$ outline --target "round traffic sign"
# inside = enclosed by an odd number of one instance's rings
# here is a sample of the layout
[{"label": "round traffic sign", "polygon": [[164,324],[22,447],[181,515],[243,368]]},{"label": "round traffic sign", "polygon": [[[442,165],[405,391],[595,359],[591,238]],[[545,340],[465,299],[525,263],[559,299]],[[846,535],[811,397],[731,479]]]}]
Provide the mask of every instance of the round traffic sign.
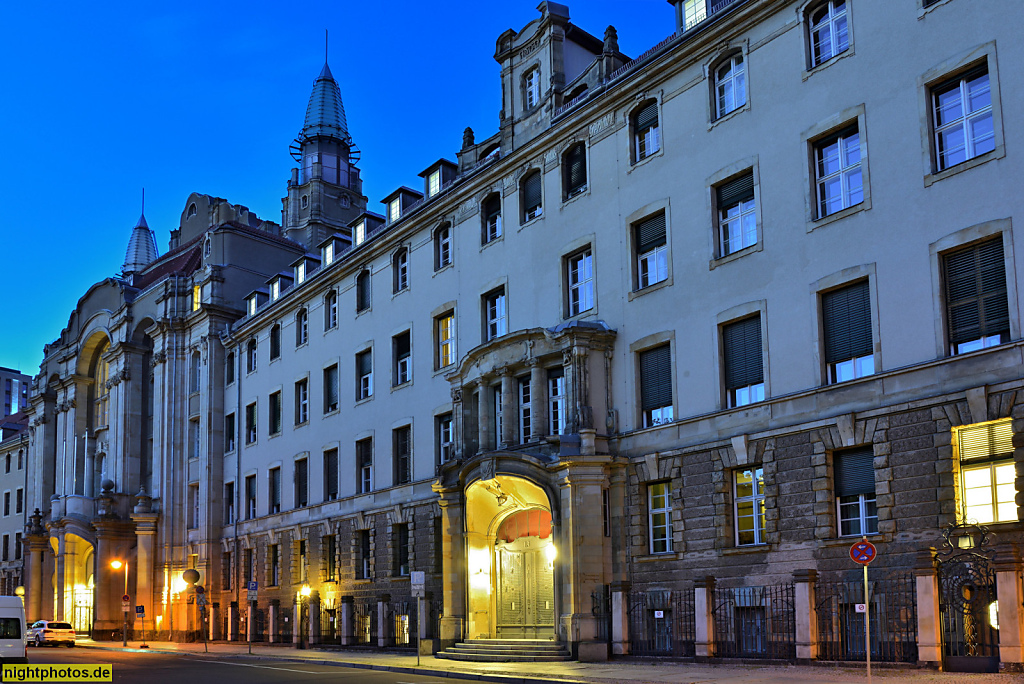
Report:
[{"label": "round traffic sign", "polygon": [[865,565],[869,564],[875,558],[877,554],[875,546],[867,540],[863,540],[852,545],[849,552],[852,560],[860,564]]},{"label": "round traffic sign", "polygon": [[122,596],[122,601],[125,602],[130,602],[130,596],[127,594],[126,594]]},{"label": "round traffic sign", "polygon": [[197,594],[202,594],[205,592],[205,588],[201,585],[196,585],[195,589]]}]

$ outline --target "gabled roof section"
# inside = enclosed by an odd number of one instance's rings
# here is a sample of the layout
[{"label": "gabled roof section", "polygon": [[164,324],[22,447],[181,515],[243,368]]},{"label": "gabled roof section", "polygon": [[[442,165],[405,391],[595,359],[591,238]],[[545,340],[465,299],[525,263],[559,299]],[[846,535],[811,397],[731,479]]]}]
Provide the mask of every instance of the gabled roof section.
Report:
[{"label": "gabled roof section", "polygon": [[323,69],[315,81],[309,102],[300,139],[304,137],[324,136],[336,138],[346,142],[349,138],[346,117],[339,87],[325,61]]},{"label": "gabled roof section", "polygon": [[158,253],[155,238],[147,223],[143,213],[133,230],[127,248],[125,261],[121,269],[124,274],[136,273],[141,271],[158,258]]}]

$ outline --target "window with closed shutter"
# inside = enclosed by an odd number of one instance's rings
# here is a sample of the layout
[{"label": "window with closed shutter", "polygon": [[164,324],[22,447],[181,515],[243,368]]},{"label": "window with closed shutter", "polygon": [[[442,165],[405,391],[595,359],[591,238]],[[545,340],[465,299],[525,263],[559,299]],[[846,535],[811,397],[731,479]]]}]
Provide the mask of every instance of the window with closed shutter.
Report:
[{"label": "window with closed shutter", "polygon": [[408,426],[393,430],[394,466],[394,476],[396,485],[411,482],[411,430]]},{"label": "window with closed shutter", "polygon": [[650,100],[635,111],[634,116],[634,162],[640,161],[660,150],[660,140],[657,101]]},{"label": "window with closed shutter", "polygon": [[872,326],[868,280],[825,293],[821,296],[825,362],[829,367],[829,382],[840,382],[872,374],[874,370]]},{"label": "window with closed shutter", "polygon": [[761,324],[760,315],[723,326],[722,333],[725,385],[729,398],[729,406],[740,406],[757,401],[763,400],[763,377]]},{"label": "window with closed shutter", "polygon": [[308,505],[308,462],[305,458],[295,461],[295,507],[304,507]]},{"label": "window with closed shutter", "polygon": [[338,454],[338,449],[331,449],[324,452],[324,501],[332,501],[338,499],[339,489]]},{"label": "window with closed shutter", "polygon": [[356,296],[357,300],[356,307],[357,311],[363,311],[369,308],[370,304],[370,275],[368,270],[362,270],[357,277],[356,286]]},{"label": "window with closed shutter", "polygon": [[563,156],[563,172],[564,194],[567,199],[585,191],[587,184],[586,161],[586,147],[584,143],[577,143]]},{"label": "window with closed shutter", "polygon": [[336,411],[339,407],[338,374],[338,368],[336,364],[324,369],[323,375],[324,389],[324,413]]},{"label": "window with closed shutter", "polygon": [[742,175],[715,187],[719,234],[719,256],[723,257],[755,244],[757,240],[757,220],[754,190],[754,178],[751,170]]},{"label": "window with closed shutter", "polygon": [[392,338],[393,340],[393,357],[394,361],[393,376],[393,385],[396,386],[409,382],[411,378],[411,367],[410,334],[406,332]]},{"label": "window with closed shutter", "polygon": [[649,251],[666,244],[666,222],[664,213],[660,213],[652,217],[645,219],[636,225],[636,236],[638,252],[642,254]]},{"label": "window with closed shutter", "polygon": [[636,288],[639,290],[667,279],[668,275],[668,257],[666,235],[666,217],[664,212],[647,218],[634,225],[634,239],[636,247],[636,265],[637,269]]},{"label": "window with closed shutter", "polygon": [[372,371],[372,363],[371,352],[368,350],[357,354],[356,359],[357,389],[356,390],[357,400],[365,399],[371,396],[373,392]]},{"label": "window with closed shutter", "polygon": [[522,221],[528,221],[540,215],[541,211],[541,176],[539,171],[534,171],[526,176],[523,180],[521,186],[521,198],[523,215]]},{"label": "window with closed shutter", "polygon": [[644,428],[672,420],[672,374],[670,346],[666,344],[658,347],[640,352],[639,356],[640,374],[640,397]]},{"label": "window with closed shutter", "polygon": [[1002,236],[995,239],[943,256],[949,345],[953,354],[964,353],[1002,343],[1009,339],[1009,317]]},{"label": "window with closed shutter", "polygon": [[834,486],[839,516],[839,530],[841,536],[856,536],[877,533],[877,518],[875,484],[874,449],[871,445],[834,453],[833,459]]},{"label": "window with closed shutter", "polygon": [[499,194],[494,194],[485,200],[482,206],[482,243],[485,244],[500,237],[502,233],[501,218],[501,202]]}]

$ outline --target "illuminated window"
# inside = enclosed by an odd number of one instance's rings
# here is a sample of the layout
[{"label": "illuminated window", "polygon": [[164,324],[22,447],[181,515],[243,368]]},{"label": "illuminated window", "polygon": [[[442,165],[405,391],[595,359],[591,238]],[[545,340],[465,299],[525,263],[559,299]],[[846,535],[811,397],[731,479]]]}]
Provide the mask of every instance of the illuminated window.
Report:
[{"label": "illuminated window", "polygon": [[357,246],[361,244],[365,241],[366,237],[366,224],[365,220],[364,220],[355,225],[355,243]]},{"label": "illuminated window", "polygon": [[396,198],[389,203],[388,208],[388,212],[389,222],[395,222],[400,218],[401,212],[401,207],[400,198]]},{"label": "illuminated window", "polygon": [[429,174],[427,184],[427,196],[432,197],[440,192],[441,182],[441,171],[438,169]]},{"label": "illuminated window", "polygon": [[650,552],[654,554],[661,553],[668,553],[672,551],[671,518],[672,514],[671,505],[671,484],[666,482],[648,484],[649,527],[650,543]]},{"label": "illuminated window", "polygon": [[436,332],[437,354],[436,364],[438,369],[446,367],[454,363],[455,359],[454,318],[454,312],[448,312],[435,319],[436,325]]},{"label": "illuminated window", "polygon": [[1012,438],[1012,420],[1006,419],[997,421],[954,428],[954,442],[957,448],[961,473],[961,513],[965,520],[978,523],[1009,522],[1018,520],[1018,513],[1015,497],[1016,493]]},{"label": "illuminated window", "polygon": [[201,302],[201,285],[194,285],[192,293],[192,310],[195,311],[199,310]]},{"label": "illuminated window", "polygon": [[765,511],[763,469],[757,469],[738,471],[734,472],[734,511],[736,531],[736,545],[753,545],[764,544]]}]

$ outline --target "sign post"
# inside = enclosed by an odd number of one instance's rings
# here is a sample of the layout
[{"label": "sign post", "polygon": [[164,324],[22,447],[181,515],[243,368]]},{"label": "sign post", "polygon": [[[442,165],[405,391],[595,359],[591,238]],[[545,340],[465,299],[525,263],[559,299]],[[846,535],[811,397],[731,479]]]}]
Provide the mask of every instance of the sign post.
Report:
[{"label": "sign post", "polygon": [[142,643],[139,648],[148,648],[145,638],[145,610],[143,605],[135,606],[136,619],[137,619],[142,621]]},{"label": "sign post", "polygon": [[[868,684],[871,684],[871,662],[870,617],[870,608],[868,574],[868,566],[877,554],[875,546],[864,536],[861,541],[854,544],[850,549],[850,556],[853,561],[863,566],[864,595],[864,603],[863,610],[864,616],[867,677]],[[856,612],[861,612],[859,605]]]},{"label": "sign post", "polygon": [[425,582],[425,575],[424,571],[411,571],[410,578],[412,596],[417,599],[417,667],[420,663],[421,637],[423,629],[425,617],[424,612]]},{"label": "sign post", "polygon": [[196,601],[200,611],[200,622],[204,638],[204,652],[208,653],[208,644],[209,628],[206,619],[206,612],[207,598],[205,594],[205,588],[201,585],[195,585],[196,597]]},{"label": "sign post", "polygon": [[124,617],[123,634],[123,647],[127,647],[127,633],[129,617],[129,612],[131,609],[131,597],[126,592],[122,597],[122,608]]},{"label": "sign post", "polygon": [[[247,581],[247,599],[249,604],[248,617],[246,624],[246,629],[248,648],[248,653],[251,654],[252,621],[254,614],[255,605],[257,598],[258,583],[254,580]],[[299,624],[302,624],[300,619]]]}]

